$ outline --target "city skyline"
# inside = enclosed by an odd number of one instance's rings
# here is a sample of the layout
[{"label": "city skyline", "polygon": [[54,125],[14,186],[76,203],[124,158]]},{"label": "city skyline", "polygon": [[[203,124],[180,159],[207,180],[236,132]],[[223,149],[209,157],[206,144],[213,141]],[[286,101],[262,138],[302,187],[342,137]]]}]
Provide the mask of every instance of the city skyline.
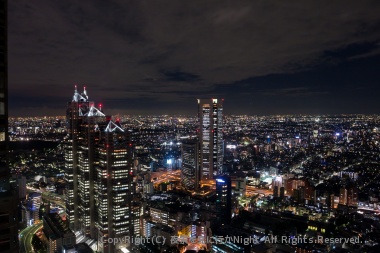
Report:
[{"label": "city skyline", "polygon": [[194,2],[165,4],[164,0],[148,4],[143,2],[124,4],[118,1],[90,3],[40,1],[36,3],[9,1],[9,116],[23,116],[62,115],[62,107],[75,84],[88,87],[90,97],[102,103],[110,114],[194,114],[196,98],[225,98],[226,114],[270,115],[275,114],[326,114],[379,113],[377,98],[380,91],[378,85],[379,47],[380,36],[377,32],[380,21],[378,15],[380,4],[374,0],[361,3],[354,1],[335,2],[324,5],[317,3],[241,3],[232,5],[210,2],[201,4]]},{"label": "city skyline", "polygon": [[380,1],[284,2],[167,1],[74,1],[44,0],[33,2],[0,0],[0,251],[4,252],[185,253],[324,252],[380,252],[380,111],[378,106],[380,45],[379,24]]}]

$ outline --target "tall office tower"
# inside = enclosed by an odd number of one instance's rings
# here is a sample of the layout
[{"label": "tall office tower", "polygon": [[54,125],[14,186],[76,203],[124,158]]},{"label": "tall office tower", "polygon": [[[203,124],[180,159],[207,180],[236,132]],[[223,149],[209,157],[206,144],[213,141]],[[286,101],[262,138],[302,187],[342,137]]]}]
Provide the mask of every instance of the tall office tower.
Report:
[{"label": "tall office tower", "polygon": [[199,188],[199,144],[196,140],[186,141],[182,142],[182,161],[181,178],[181,182],[185,189],[190,190],[190,191],[195,190]]},{"label": "tall office tower", "polygon": [[95,219],[95,210],[93,207],[95,206],[94,197],[94,186],[95,166],[99,163],[96,159],[96,146],[99,140],[98,126],[105,121],[105,115],[98,109],[94,107],[91,102],[89,110],[83,117],[83,121],[80,127],[80,132],[78,133],[77,148],[78,162],[77,160],[78,192],[79,200],[78,204],[79,212],[79,222],[81,226],[80,229],[82,233],[92,238],[96,238]]},{"label": "tall office tower", "polygon": [[8,98],[7,49],[7,0],[0,0],[0,252],[18,252],[18,217],[17,212],[18,195],[16,190],[10,186],[10,170],[8,164],[9,159],[8,154]]},{"label": "tall office tower", "polygon": [[222,225],[229,224],[231,221],[231,202],[232,194],[231,183],[231,179],[227,176],[218,176],[216,179],[216,210],[217,220],[218,224]]},{"label": "tall office tower", "polygon": [[127,131],[121,127],[118,122],[109,121],[106,126],[99,126],[100,130],[101,138],[98,148],[97,155],[100,163],[96,166],[96,181],[95,202],[97,213],[96,225],[98,229],[98,251],[110,253],[116,252],[117,249],[130,247],[121,239],[119,244],[107,243],[109,238],[122,238],[128,235],[131,236],[133,233],[133,225],[130,221],[131,215],[131,174],[132,162],[130,138]]},{"label": "tall office tower", "polygon": [[93,239],[98,239],[98,251],[105,252],[114,252],[118,248],[126,246],[103,243],[109,239],[129,235],[131,231],[130,227],[131,175],[131,150],[128,132],[120,126],[119,122],[114,123],[110,117],[106,117],[102,110],[95,107],[94,102],[90,102],[85,88],[81,95],[75,87],[73,99],[68,105],[67,113],[68,131],[65,150],[65,177],[67,185],[66,194],[66,211],[70,226],[75,231],[79,231],[84,235]]},{"label": "tall office tower", "polygon": [[223,134],[222,130],[223,122],[223,100],[213,99],[198,99],[198,116],[199,130],[200,152],[200,172],[201,170],[200,178],[201,180],[208,179],[212,179],[214,175],[222,173],[224,145],[223,144]]},{"label": "tall office tower", "polygon": [[134,237],[140,237],[141,235],[141,225],[142,217],[144,213],[143,210],[143,206],[142,206],[139,198],[135,198],[131,203],[131,217],[130,222],[132,223],[131,228],[133,227],[133,231],[131,229],[131,234],[133,233]]},{"label": "tall office tower", "polygon": [[[86,124],[86,118],[94,104],[93,102],[89,102],[86,90],[84,89],[83,93],[79,94],[76,85],[72,101],[68,103],[66,114],[67,126],[68,135],[65,140],[65,160],[66,200],[66,209],[67,219],[69,220],[70,228],[74,231],[80,230],[82,225],[79,221],[79,182],[80,182],[78,165],[79,156],[83,146],[85,141],[83,135],[81,132],[83,124]],[[82,147],[79,145],[82,144]]]}]

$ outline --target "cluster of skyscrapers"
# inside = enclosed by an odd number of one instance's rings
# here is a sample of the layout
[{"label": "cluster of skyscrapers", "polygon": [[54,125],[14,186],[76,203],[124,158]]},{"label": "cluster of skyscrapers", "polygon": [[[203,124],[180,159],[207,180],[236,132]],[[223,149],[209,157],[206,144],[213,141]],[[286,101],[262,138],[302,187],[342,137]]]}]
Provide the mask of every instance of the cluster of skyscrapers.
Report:
[{"label": "cluster of skyscrapers", "polygon": [[[56,177],[62,182],[62,168],[64,167],[65,206],[61,195],[53,206],[65,207],[65,213],[51,210],[49,194],[43,193],[48,187],[26,185],[26,175],[11,178],[10,165],[12,158],[9,153],[7,48],[7,0],[0,0],[0,252],[31,251],[19,242],[27,229],[18,236],[19,227],[33,225],[19,223],[19,219],[39,227],[32,233],[33,239],[43,234],[42,240],[48,252],[91,252],[90,246],[98,252],[152,252],[159,249],[147,243],[139,248],[122,239],[126,236],[166,237],[166,250],[174,245],[169,241],[173,236],[208,237],[227,235],[261,238],[268,235],[278,235],[295,238],[299,236],[311,238],[330,237],[355,239],[355,244],[335,245],[319,242],[312,245],[297,244],[295,252],[329,251],[331,246],[351,249],[356,252],[377,252],[366,248],[370,246],[378,247],[379,222],[378,157],[380,136],[377,116],[368,120],[365,116],[313,117],[285,117],[275,116],[267,118],[244,116],[223,117],[223,99],[198,99],[197,135],[189,138],[180,135],[176,122],[171,130],[177,137],[166,137],[167,129],[146,129],[136,128],[142,138],[130,136],[131,132],[123,127],[118,119],[114,120],[104,112],[102,106],[90,101],[85,87],[80,93],[75,86],[73,97],[68,104],[66,113],[67,135],[64,140],[64,164]],[[174,155],[159,151],[156,157],[146,155],[148,162],[169,158],[167,173],[162,167],[156,168],[140,162],[145,157],[133,151],[132,139],[143,143],[153,135],[161,136],[165,132],[165,138],[154,140],[157,145],[147,145],[144,150],[160,150],[161,141],[170,141],[170,151],[174,139],[178,142]],[[278,250],[285,252],[294,252],[294,247],[286,251],[277,246],[235,244],[226,242],[212,245],[196,245],[198,252],[205,252],[206,248],[215,252],[266,252]],[[15,131],[25,134],[40,132],[39,126],[21,128]],[[57,122],[57,132],[63,137],[65,133],[62,121]],[[227,167],[223,168],[223,158],[229,166],[228,176],[223,175]],[[27,192],[32,190],[24,204],[25,212],[20,213]],[[223,124],[226,137],[226,157],[224,151]],[[191,129],[185,133],[194,133],[194,117]],[[30,166],[29,171],[44,171]],[[18,175],[26,172],[21,170],[11,172]],[[176,177],[180,171],[171,172],[180,167],[181,178]],[[241,138],[235,138],[237,132],[242,133]],[[235,218],[231,221],[232,211]]]},{"label": "cluster of skyscrapers", "polygon": [[[97,106],[89,99],[86,89],[79,93],[76,86],[73,97],[68,104],[66,113],[67,127],[67,136],[64,142],[65,156],[65,172],[66,222],[56,215],[47,213],[44,217],[44,230],[60,236],[60,230],[55,228],[64,228],[64,241],[50,240],[53,244],[48,249],[57,249],[66,245],[73,245],[77,242],[72,235],[86,237],[97,242],[97,250],[101,252],[114,252],[118,249],[131,247],[120,240],[119,244],[108,244],[108,238],[120,238],[128,235],[132,236],[140,230],[134,227],[142,225],[134,218],[140,210],[133,201],[134,192],[132,178],[132,145],[130,139],[129,132],[121,126],[120,122],[114,121],[104,113],[101,105]],[[216,175],[221,174],[223,162],[223,100],[217,99],[198,99],[198,120],[199,124],[197,138],[182,142],[182,158],[183,162],[181,180],[185,189],[191,190],[198,190],[201,180],[213,180]],[[0,0],[0,158],[0,248],[6,252],[18,252],[18,224],[17,209],[18,195],[16,190],[12,189],[10,182],[10,171],[8,167],[8,112],[7,89],[7,62],[6,1]],[[230,215],[225,213],[226,209],[231,210],[231,186],[227,178],[219,178],[216,184],[221,224],[230,219]]]},{"label": "cluster of skyscrapers", "polygon": [[[67,108],[67,124],[68,133],[65,144],[66,214],[70,229],[82,235],[97,241],[97,249],[102,252],[114,252],[116,247],[127,247],[131,245],[121,245],[107,244],[108,238],[114,238],[123,237],[127,235],[131,236],[135,230],[133,226],[139,226],[138,222],[131,221],[133,216],[131,204],[134,192],[132,180],[132,158],[130,137],[127,130],[122,127],[118,121],[112,121],[110,117],[105,115],[101,106],[96,107],[94,102],[90,101],[85,88],[80,94],[75,86],[74,95]],[[197,190],[201,180],[213,180],[214,176],[222,173],[223,157],[223,134],[222,130],[223,112],[222,100],[214,99],[198,99],[199,126],[197,138],[182,142],[182,156],[183,162],[181,179],[184,187],[189,190]],[[231,188],[231,184],[221,183],[217,183],[217,189],[220,184],[220,194],[219,209],[221,213],[220,218],[224,221],[231,217],[224,218],[226,207],[230,210]],[[227,182],[229,178],[220,178],[218,182]]]}]

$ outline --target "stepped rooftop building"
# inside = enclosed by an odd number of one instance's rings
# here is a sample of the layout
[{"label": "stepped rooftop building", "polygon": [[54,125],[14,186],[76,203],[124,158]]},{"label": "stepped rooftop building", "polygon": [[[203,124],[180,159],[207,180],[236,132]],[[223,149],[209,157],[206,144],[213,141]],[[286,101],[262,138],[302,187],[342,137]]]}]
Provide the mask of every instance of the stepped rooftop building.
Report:
[{"label": "stepped rooftop building", "polygon": [[110,117],[104,114],[101,106],[96,107],[94,102],[89,101],[86,89],[80,94],[75,86],[73,98],[67,107],[67,124],[68,134],[65,144],[65,177],[67,185],[66,194],[66,210],[70,228],[77,233],[97,241],[99,252],[112,252],[121,247],[128,247],[128,245],[117,245],[105,243],[110,238],[124,237],[132,232],[130,219],[131,203],[131,145],[128,132],[122,127],[118,121],[114,122]]}]

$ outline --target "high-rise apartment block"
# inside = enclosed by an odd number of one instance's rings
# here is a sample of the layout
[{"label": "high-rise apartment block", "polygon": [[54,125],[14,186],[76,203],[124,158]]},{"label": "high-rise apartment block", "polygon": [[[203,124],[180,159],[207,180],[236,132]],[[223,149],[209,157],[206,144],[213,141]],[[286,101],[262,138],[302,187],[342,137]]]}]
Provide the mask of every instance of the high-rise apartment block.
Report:
[{"label": "high-rise apartment block", "polygon": [[200,152],[200,179],[203,180],[212,179],[214,175],[222,174],[223,158],[224,149],[222,128],[223,124],[223,100],[217,99],[198,99],[198,114],[199,130]]}]

